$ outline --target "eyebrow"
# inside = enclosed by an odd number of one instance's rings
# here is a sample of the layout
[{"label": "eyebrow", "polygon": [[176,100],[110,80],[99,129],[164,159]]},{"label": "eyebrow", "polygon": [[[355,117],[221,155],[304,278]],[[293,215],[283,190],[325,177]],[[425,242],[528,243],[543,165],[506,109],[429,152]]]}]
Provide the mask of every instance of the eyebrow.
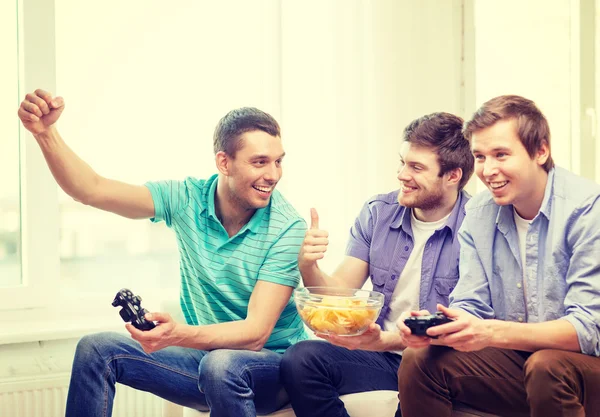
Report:
[{"label": "eyebrow", "polygon": [[[492,149],[491,148],[490,152],[496,152],[501,151],[510,152],[510,149],[506,147],[496,147]],[[483,152],[475,148],[473,148],[472,151],[472,153],[483,153]]]},{"label": "eyebrow", "polygon": [[[250,157],[251,160],[260,159],[270,159],[270,155],[260,154],[258,155],[254,155]],[[281,159],[286,155],[285,152],[284,153],[279,156],[280,157],[275,158],[277,161],[277,159]]]}]

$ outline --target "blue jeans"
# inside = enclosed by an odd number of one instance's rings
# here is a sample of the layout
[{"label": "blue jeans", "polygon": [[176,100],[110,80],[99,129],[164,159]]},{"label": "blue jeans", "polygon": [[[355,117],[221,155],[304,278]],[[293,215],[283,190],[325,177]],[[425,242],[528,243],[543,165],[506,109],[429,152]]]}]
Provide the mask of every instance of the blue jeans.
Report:
[{"label": "blue jeans", "polygon": [[83,337],[78,344],[74,360],[66,408],[66,417],[111,417],[116,382],[127,385],[136,389],[149,392],[175,403],[199,410],[211,410],[211,417],[254,417],[257,413],[268,414],[287,404],[288,398],[280,381],[279,369],[282,355],[265,349],[259,352],[221,349],[208,352],[188,348],[170,347],[148,354],[143,351],[140,344],[128,336],[115,333],[101,333]]},{"label": "blue jeans", "polygon": [[281,377],[285,388],[289,395],[296,417],[349,417],[339,396],[346,394],[378,390],[398,390],[397,373],[402,356],[387,352],[374,352],[358,350],[349,350],[323,341],[309,340],[300,342],[287,349],[281,363]]}]

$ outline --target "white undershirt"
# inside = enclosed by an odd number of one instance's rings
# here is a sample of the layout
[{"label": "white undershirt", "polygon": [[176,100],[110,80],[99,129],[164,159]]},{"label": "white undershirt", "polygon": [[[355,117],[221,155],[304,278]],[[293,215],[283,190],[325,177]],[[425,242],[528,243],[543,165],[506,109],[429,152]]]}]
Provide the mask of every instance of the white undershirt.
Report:
[{"label": "white undershirt", "polygon": [[444,226],[448,219],[450,214],[440,220],[433,222],[424,222],[417,220],[412,209],[411,212],[411,222],[414,244],[413,248],[405,266],[399,278],[391,299],[389,306],[389,312],[384,322],[384,330],[389,331],[398,332],[396,322],[403,312],[411,310],[419,310],[419,301],[421,278],[421,269],[424,250],[426,243],[436,230]]},{"label": "white undershirt", "polygon": [[521,217],[513,206],[513,211],[514,219],[518,235],[523,279],[522,284],[524,295],[525,302],[527,300],[526,281],[526,240],[529,224],[532,222]]}]

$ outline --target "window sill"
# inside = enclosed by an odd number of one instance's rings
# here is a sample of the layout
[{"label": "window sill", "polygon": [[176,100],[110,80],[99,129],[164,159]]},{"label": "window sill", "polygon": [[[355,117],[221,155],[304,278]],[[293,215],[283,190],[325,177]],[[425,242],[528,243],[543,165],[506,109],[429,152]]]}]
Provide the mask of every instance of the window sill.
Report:
[{"label": "window sill", "polygon": [[[87,334],[105,331],[113,331],[126,333],[124,323],[118,314],[119,308],[112,307],[111,302],[114,296],[114,292],[82,296],[81,292],[75,294],[67,291],[50,306],[42,308],[19,309],[0,311],[0,345],[64,339],[79,338]],[[151,310],[157,311],[162,305],[165,297],[173,298],[172,291],[161,290],[144,296],[143,306]]]}]

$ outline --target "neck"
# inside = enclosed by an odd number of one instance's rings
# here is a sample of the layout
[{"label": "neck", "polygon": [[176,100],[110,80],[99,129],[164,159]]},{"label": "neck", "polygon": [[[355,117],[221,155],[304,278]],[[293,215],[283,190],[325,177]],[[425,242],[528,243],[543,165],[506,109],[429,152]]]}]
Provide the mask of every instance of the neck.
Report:
[{"label": "neck", "polygon": [[441,200],[440,204],[433,208],[429,209],[414,208],[413,211],[416,218],[421,221],[426,222],[434,222],[442,219],[451,213],[458,199],[458,192],[457,192],[445,197]]},{"label": "neck", "polygon": [[531,189],[529,194],[525,196],[525,200],[515,202],[513,205],[519,216],[526,220],[532,220],[537,214],[540,211],[543,200],[548,179],[548,173],[542,169],[542,173],[537,178]]},{"label": "neck", "polygon": [[234,235],[246,224],[247,224],[256,211],[256,209],[249,209],[242,206],[239,202],[232,194],[228,188],[223,178],[220,175],[214,197],[215,205],[215,212],[218,218],[230,237]]}]

